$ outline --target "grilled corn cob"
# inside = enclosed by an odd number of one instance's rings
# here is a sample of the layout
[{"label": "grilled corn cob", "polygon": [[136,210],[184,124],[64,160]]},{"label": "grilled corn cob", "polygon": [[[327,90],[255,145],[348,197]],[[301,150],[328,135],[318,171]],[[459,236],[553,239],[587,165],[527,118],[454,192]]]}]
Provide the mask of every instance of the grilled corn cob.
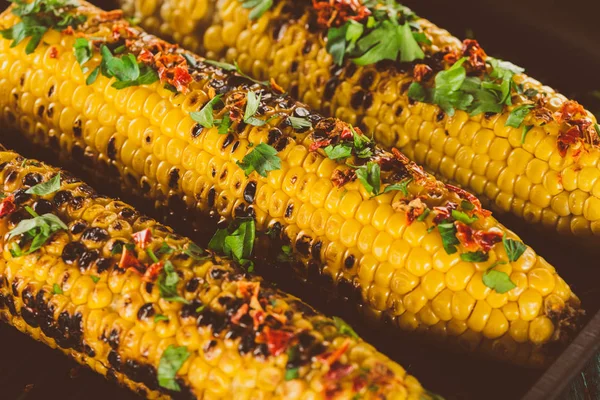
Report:
[{"label": "grilled corn cob", "polygon": [[[1,208],[2,259],[0,263],[0,318],[30,336],[64,352],[79,362],[149,398],[282,398],[289,399],[350,398],[356,395],[377,399],[383,393],[391,399],[429,399],[418,381],[358,337],[343,321],[323,317],[296,298],[273,288],[229,263],[205,254],[188,240],[139,213],[125,203],[95,194],[90,187],[61,171],[2,149],[0,155],[3,200]],[[48,235],[44,236],[41,220],[61,223]],[[32,189],[53,181],[55,185],[40,192]],[[28,230],[16,231],[27,223]]]},{"label": "grilled corn cob", "polygon": [[[437,181],[397,151],[388,154],[362,134],[339,120],[324,118],[278,93],[274,82],[272,91],[233,72],[229,72],[130,26],[117,12],[106,13],[87,5],[62,11],[74,19],[84,16],[85,22],[62,33],[51,28],[28,56],[26,40],[12,48],[8,40],[0,41],[0,99],[3,121],[19,128],[26,139],[52,149],[106,179],[116,175],[126,192],[135,192],[180,215],[194,212],[224,218],[253,217],[258,230],[287,242],[289,251],[307,266],[299,274],[324,277],[313,281],[330,283],[359,306],[366,318],[391,321],[393,326],[456,342],[466,349],[525,364],[542,365],[552,358],[551,349],[569,339],[581,312],[578,299],[552,266],[489,215],[471,194]],[[121,62],[131,56],[148,75],[156,68],[159,76],[149,85],[128,81],[129,76],[107,77],[113,59],[109,49],[122,55]],[[82,69],[73,47],[79,43],[90,51]],[[6,30],[19,21],[9,9],[0,20]]]},{"label": "grilled corn cob", "polygon": [[[424,59],[402,64],[394,63],[358,66],[349,60],[339,67],[327,50],[327,23],[335,27],[334,15],[323,24],[318,23],[319,7],[324,3],[339,4],[371,4],[371,13],[386,2],[360,1],[353,2],[327,1],[300,2],[289,0],[279,1],[260,18],[250,20],[246,2],[238,0],[180,2],[173,0],[121,0],[124,9],[140,18],[141,24],[151,32],[173,39],[184,46],[209,58],[236,61],[242,70],[258,79],[272,77],[286,90],[315,109],[360,126],[373,133],[376,141],[386,147],[396,146],[410,158],[447,181],[454,182],[476,194],[495,210],[512,213],[529,222],[569,235],[599,237],[600,233],[600,130],[593,115],[577,104],[516,70],[511,98],[499,112],[470,112],[458,110],[452,116],[436,105],[410,99],[408,90],[412,82],[423,80],[431,84],[436,72],[453,64],[444,61],[450,54],[454,58],[472,55],[475,41],[462,42],[423,18],[414,21],[430,43],[422,45],[425,55]],[[509,121],[510,113],[524,106],[530,112],[521,125]],[[485,69],[486,57],[481,50]]]}]

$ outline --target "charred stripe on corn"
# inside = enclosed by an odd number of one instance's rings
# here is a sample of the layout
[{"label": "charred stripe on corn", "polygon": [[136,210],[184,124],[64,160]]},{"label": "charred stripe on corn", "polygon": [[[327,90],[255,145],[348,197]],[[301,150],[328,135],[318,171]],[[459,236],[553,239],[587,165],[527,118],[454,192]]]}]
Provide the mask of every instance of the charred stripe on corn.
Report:
[{"label": "charred stripe on corn", "polygon": [[[578,299],[554,269],[528,246],[517,258],[510,255],[506,244],[521,241],[482,209],[475,197],[457,188],[435,180],[397,151],[388,154],[350,126],[335,119],[326,119],[296,103],[232,72],[228,72],[133,28],[125,21],[89,6],[78,11],[88,14],[87,23],[72,34],[49,31],[33,54],[25,55],[23,43],[11,49],[7,40],[0,42],[0,89],[4,121],[20,127],[26,138],[49,147],[97,174],[99,169],[121,180],[125,190],[141,195],[182,215],[194,211],[226,218],[252,217],[258,231],[279,233],[292,252],[303,260],[309,271],[317,271],[335,285],[343,296],[358,300],[366,317],[392,320],[394,325],[409,331],[427,331],[472,350],[523,363],[540,364],[552,358],[553,343],[569,340],[581,312]],[[119,89],[114,86],[122,77],[110,78],[100,73],[93,84],[85,85],[86,77],[102,60],[101,47],[121,48],[119,58],[135,55],[136,61],[157,70],[159,82]],[[259,146],[274,148],[279,165],[262,174],[239,168]],[[85,75],[73,52],[76,38],[91,33],[98,38]],[[216,120],[230,120],[226,134],[220,134],[219,127],[205,128],[191,117],[218,95],[223,95],[207,115]],[[327,157],[327,147],[346,146],[345,154],[334,160]],[[294,127],[289,116],[306,119],[311,127]],[[18,21],[7,11],[1,19],[4,28]],[[179,84],[181,80],[190,82],[175,92],[164,83]],[[515,287],[503,293],[507,279]]]},{"label": "charred stripe on corn", "polygon": [[[0,148],[0,176],[4,198],[0,226],[2,257],[0,264],[0,318],[36,339],[61,350],[83,364],[148,398],[239,398],[269,396],[285,399],[351,397],[377,398],[384,394],[392,398],[417,400],[430,398],[418,381],[358,337],[351,328],[338,319],[330,319],[318,314],[297,299],[273,288],[229,263],[213,258],[197,260],[200,250],[188,240],[139,213],[124,203],[97,195],[85,184],[64,173],[57,191],[40,194],[26,193],[39,182],[51,182],[58,170],[39,164],[23,165],[23,158]],[[33,244],[31,231],[17,232],[18,226],[31,217],[31,211],[53,216],[65,224],[65,229],[53,232],[42,245],[30,254],[11,254],[11,244],[16,243],[25,250]],[[163,282],[184,301],[166,297],[161,287],[162,274],[168,274]]]}]

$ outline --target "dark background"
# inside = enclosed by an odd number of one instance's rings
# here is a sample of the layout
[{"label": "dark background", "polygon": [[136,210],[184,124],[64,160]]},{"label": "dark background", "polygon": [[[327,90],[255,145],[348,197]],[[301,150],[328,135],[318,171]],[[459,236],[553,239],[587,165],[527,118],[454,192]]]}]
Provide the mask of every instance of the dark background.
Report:
[{"label": "dark background", "polygon": [[[409,0],[405,2],[421,15],[430,19],[459,37],[471,36],[478,40],[490,55],[509,60],[527,69],[527,73],[567,95],[581,101],[588,109],[600,112],[600,99],[593,94],[595,90],[600,91],[600,33],[599,14],[593,5],[594,1],[492,0]],[[515,399],[521,397],[537,380],[542,372],[534,371],[472,359],[423,346],[416,342],[377,334],[369,327],[357,326],[359,333],[419,377],[426,387],[443,394],[450,399]],[[5,324],[0,324],[0,398],[26,400],[57,398],[72,399],[132,399],[136,397],[106,381],[92,372],[80,367],[57,352],[24,336]],[[597,285],[599,275],[596,270],[599,252],[595,249],[582,249],[573,244],[557,240],[555,235],[534,229],[509,216],[499,217],[559,269],[561,273],[582,299],[589,314],[594,314],[600,306]],[[576,377],[560,398],[567,399],[600,399],[599,363],[597,357],[589,361],[583,373],[571,372]],[[328,304],[321,309],[341,314],[339,306]],[[306,299],[321,306],[320,301],[308,295]],[[109,1],[95,1],[108,9]],[[352,319],[349,311],[345,317]],[[26,156],[35,157],[35,152]]]}]

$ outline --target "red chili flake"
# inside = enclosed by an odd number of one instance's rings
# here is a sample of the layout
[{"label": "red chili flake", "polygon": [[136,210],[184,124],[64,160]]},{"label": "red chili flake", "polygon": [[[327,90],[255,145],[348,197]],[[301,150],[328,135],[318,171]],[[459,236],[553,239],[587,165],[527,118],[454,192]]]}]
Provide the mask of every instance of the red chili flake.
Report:
[{"label": "red chili flake", "polygon": [[463,189],[453,185],[445,184],[446,188],[450,191],[455,193],[462,199],[469,201],[475,207],[475,211],[479,214],[485,218],[491,215],[490,211],[483,208],[478,198],[474,195],[468,192]]},{"label": "red chili flake", "polygon": [[436,225],[442,222],[451,218],[452,210],[456,210],[458,206],[457,204],[452,202],[448,202],[445,206],[438,206],[433,208],[435,216],[433,221]]},{"label": "red chili flake", "polygon": [[367,386],[367,381],[365,377],[361,375],[359,375],[354,378],[353,383],[353,391],[357,393],[360,392],[363,388]]},{"label": "red chili flake", "polygon": [[578,115],[583,117],[587,115],[586,111],[585,111],[584,107],[575,101],[569,100],[564,103],[561,107],[555,114],[555,118],[558,123],[569,122],[574,116]]},{"label": "red chili flake", "polygon": [[331,180],[335,187],[341,187],[348,182],[352,181],[355,179],[356,175],[355,171],[351,169],[343,170],[337,169],[333,172]]},{"label": "red chili flake", "polygon": [[462,49],[464,57],[468,57],[468,62],[474,71],[481,72],[486,72],[486,61],[487,55],[477,41],[472,39],[467,39],[463,41],[463,47]]},{"label": "red chili flake", "polygon": [[395,157],[397,159],[404,164],[410,163],[410,161],[407,156],[402,153],[396,148],[392,148],[392,153]]},{"label": "red chili flake", "polygon": [[249,309],[249,308],[248,304],[243,304],[236,312],[231,318],[231,322],[235,324],[238,324],[241,318],[248,313]]},{"label": "red chili flake", "polygon": [[152,233],[150,228],[146,228],[146,229],[137,232],[132,235],[132,238],[137,245],[142,249],[145,249],[147,245],[151,243],[152,241]]},{"label": "red chili flake", "polygon": [[460,57],[459,56],[456,52],[452,51],[450,51],[446,53],[443,58],[446,63],[450,65],[452,65],[456,63]]},{"label": "red chili flake", "polygon": [[12,195],[8,195],[10,196],[5,197],[0,204],[0,217],[3,217],[12,213],[16,210],[16,206],[14,202],[14,196]]},{"label": "red chili flake", "polygon": [[313,152],[321,148],[327,147],[330,143],[331,145],[331,139],[322,139],[320,140],[315,141],[310,145],[309,150],[309,151]]},{"label": "red chili flake", "polygon": [[457,229],[456,237],[459,241],[466,249],[470,251],[474,251],[478,248],[477,244],[474,239],[474,233],[472,228],[465,224],[461,222],[456,222],[455,225]]},{"label": "red chili flake", "polygon": [[264,332],[266,336],[266,342],[270,353],[274,356],[278,355],[285,351],[294,337],[294,333],[288,331],[272,329],[266,326],[263,332]]},{"label": "red chili flake", "polygon": [[344,364],[337,362],[332,365],[329,371],[325,374],[324,378],[327,380],[338,381],[351,374],[354,369],[354,365]]},{"label": "red chili flake", "polygon": [[260,290],[260,282],[238,282],[238,291],[242,297],[246,298],[250,297],[250,307],[255,310],[262,310],[262,307],[258,299],[258,297]]},{"label": "red chili flake", "polygon": [[353,133],[352,131],[348,126],[344,127],[340,135],[340,138],[344,140],[354,139],[353,138]]},{"label": "red chili flake", "polygon": [[50,49],[49,57],[54,59],[58,57],[59,53],[58,54],[58,49],[54,46],[53,45]]},{"label": "red chili flake", "polygon": [[69,35],[73,35],[75,31],[74,30],[72,26],[68,26],[68,27],[62,30],[62,34]]},{"label": "red chili flake", "polygon": [[338,348],[333,352],[327,352],[317,357],[320,361],[330,366],[341,358],[341,356],[348,350],[351,340],[346,338],[346,341]]},{"label": "red chili flake", "polygon": [[416,64],[413,70],[413,74],[415,82],[419,82],[419,83],[427,80],[430,78],[433,71],[432,68],[425,64]]},{"label": "red chili flake", "polygon": [[252,317],[253,321],[254,329],[258,329],[259,326],[264,322],[266,317],[266,313],[264,311],[260,310],[251,310],[250,313],[251,318]]},{"label": "red chili flake", "polygon": [[600,138],[592,120],[588,119],[579,119],[577,120],[571,120],[570,123],[579,127],[582,133],[582,137],[585,142],[594,145],[600,144]]},{"label": "red chili flake", "polygon": [[270,85],[272,89],[280,94],[286,93],[285,92],[285,90],[278,84],[277,83],[274,78],[271,77],[270,80]]},{"label": "red chili flake", "polygon": [[148,63],[148,64],[152,63],[154,59],[154,55],[149,51],[146,49],[142,49],[138,55],[137,59],[139,62]]},{"label": "red chili flake", "polygon": [[163,269],[164,265],[162,262],[158,262],[153,264],[148,267],[144,273],[142,280],[146,282],[155,282],[159,275]]},{"label": "red chili flake", "polygon": [[496,228],[492,228],[487,231],[475,231],[474,236],[473,234],[474,239],[483,252],[489,252],[494,245],[502,241],[503,233],[500,229]]},{"label": "red chili flake", "polygon": [[371,11],[358,0],[313,0],[313,7],[317,12],[317,22],[321,25],[328,28],[333,26],[338,28],[349,20],[362,21],[371,15]]},{"label": "red chili flake", "polygon": [[579,126],[574,126],[565,132],[559,133],[557,140],[557,145],[559,153],[562,157],[565,157],[570,146],[576,143],[580,140],[582,135]]},{"label": "red chili flake", "polygon": [[124,247],[121,258],[119,262],[119,269],[126,270],[131,268],[135,271],[141,274],[144,274],[146,269],[144,265],[138,260],[133,252]]}]

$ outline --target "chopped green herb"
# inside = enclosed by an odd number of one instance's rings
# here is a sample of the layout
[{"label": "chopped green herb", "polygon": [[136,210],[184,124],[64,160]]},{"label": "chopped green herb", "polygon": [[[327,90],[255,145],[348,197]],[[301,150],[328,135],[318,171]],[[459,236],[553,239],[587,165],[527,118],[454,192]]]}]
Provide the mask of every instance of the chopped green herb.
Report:
[{"label": "chopped green herb", "polygon": [[256,232],[255,223],[253,219],[238,220],[227,229],[218,229],[208,244],[209,249],[225,256],[233,258],[237,262],[242,263],[251,256],[254,244]]},{"label": "chopped green herb", "polygon": [[100,66],[97,66],[90,74],[86,79],[86,85],[91,85],[96,81],[101,69]]},{"label": "chopped green herb", "polygon": [[352,53],[355,48],[357,40],[360,38],[364,31],[364,26],[360,23],[353,20],[349,20],[343,25],[339,27],[330,27],[327,34],[327,40],[326,49],[332,56],[335,64],[342,66],[346,54]]},{"label": "chopped green herb", "polygon": [[55,192],[59,190],[61,185],[61,177],[59,171],[54,177],[49,180],[45,182],[40,183],[27,189],[25,193],[29,194],[33,194],[41,196],[47,195]]},{"label": "chopped green herb", "polygon": [[239,0],[242,1],[242,7],[246,9],[250,9],[252,10],[249,15],[250,20],[255,20],[259,18],[267,11],[273,6],[273,0]]},{"label": "chopped green herb", "polygon": [[210,255],[206,253],[203,249],[194,243],[189,243],[187,247],[183,250],[183,253],[195,260],[200,261],[205,260],[210,258]]},{"label": "chopped green herb", "polygon": [[266,121],[256,118],[255,116],[259,108],[261,99],[261,95],[257,96],[255,92],[250,89],[247,93],[247,102],[245,111],[243,119],[245,123],[256,126],[262,126],[266,124]]},{"label": "chopped green herb", "polygon": [[524,104],[517,107],[511,111],[505,125],[517,128],[521,125],[525,118],[531,111],[536,105],[530,104]]},{"label": "chopped green herb", "polygon": [[236,65],[228,63],[205,59],[203,62],[210,65],[220,68],[227,71],[236,71],[239,69]]},{"label": "chopped green herb", "polygon": [[261,143],[243,158],[241,162],[237,161],[237,165],[244,170],[246,176],[255,171],[261,176],[266,177],[269,171],[278,170],[281,168],[281,160],[277,154],[277,150],[271,146],[265,143]]},{"label": "chopped green herb", "polygon": [[163,242],[160,248],[156,250],[155,255],[157,257],[158,257],[164,254],[171,254],[176,250],[171,247],[165,242]]},{"label": "chopped green herb", "polygon": [[471,211],[475,209],[475,206],[470,202],[466,200],[462,200],[461,203],[461,207],[462,209],[467,211]]},{"label": "chopped green herb", "polygon": [[425,208],[422,214],[417,217],[417,221],[419,221],[421,222],[425,220],[430,213],[431,212],[429,208]]},{"label": "chopped green herb", "polygon": [[521,139],[521,140],[522,145],[525,141],[527,133],[535,126],[532,125],[525,125],[527,126],[523,126],[523,129]]},{"label": "chopped green herb", "polygon": [[514,262],[518,260],[528,247],[524,243],[511,239],[506,238],[506,236],[503,236],[503,244],[509,260],[510,262]]},{"label": "chopped green herb", "polygon": [[283,245],[281,248],[281,253],[277,255],[277,260],[281,262],[288,262],[292,260],[294,260],[293,259],[292,255],[293,251],[292,247],[289,245]]},{"label": "chopped green herb", "polygon": [[63,294],[63,292],[62,288],[56,283],[53,284],[52,293],[55,294]]},{"label": "chopped green herb", "polygon": [[164,264],[163,268],[160,274],[157,282],[160,294],[162,298],[168,301],[175,302],[180,302],[186,304],[190,304],[187,300],[180,296],[177,289],[177,284],[180,279],[172,263],[167,260]]},{"label": "chopped green herb", "polygon": [[537,96],[539,93],[536,89],[530,88],[524,91],[524,95],[530,98]]},{"label": "chopped green herb", "polygon": [[204,304],[202,305],[198,307],[197,307],[195,311],[198,313],[201,313],[206,307],[206,305]]},{"label": "chopped green herb", "polygon": [[365,135],[358,134],[354,128],[350,126],[351,131],[353,135],[353,140],[354,150],[356,154],[359,158],[370,158],[373,153],[371,148],[373,144],[372,140],[371,140]]},{"label": "chopped green herb", "polygon": [[152,249],[148,248],[147,247],[146,252],[150,258],[154,263],[158,263],[159,261],[158,257],[156,255],[153,251]]},{"label": "chopped green herb", "polygon": [[327,157],[332,160],[345,159],[351,156],[352,152],[352,147],[343,143],[342,143],[335,146],[329,145],[323,149]]},{"label": "chopped green herb", "polygon": [[222,135],[227,134],[229,133],[231,126],[231,119],[229,113],[225,113],[225,114],[222,119],[218,122],[218,134]]},{"label": "chopped green herb", "polygon": [[441,223],[437,225],[438,230],[441,236],[443,246],[447,254],[453,254],[457,252],[456,246],[460,244],[460,243],[456,236],[457,231],[455,225],[451,221],[446,223]]},{"label": "chopped green herb", "polygon": [[285,381],[289,381],[295,379],[297,379],[299,376],[299,368],[297,367],[292,368],[286,369],[285,376]]},{"label": "chopped green herb", "polygon": [[308,119],[299,117],[288,116],[287,120],[291,123],[292,128],[299,131],[312,128],[312,124]]},{"label": "chopped green herb", "polygon": [[464,223],[468,225],[469,225],[475,222],[478,218],[476,215],[470,216],[467,214],[463,212],[456,210],[452,210],[452,217],[456,220]]},{"label": "chopped green herb", "polygon": [[399,191],[406,197],[410,196],[409,195],[408,186],[413,179],[410,177],[408,178],[401,181],[401,182],[386,186],[384,189],[383,193],[387,193],[393,191]]},{"label": "chopped green herb", "polygon": [[31,219],[21,220],[17,226],[9,232],[8,239],[10,239],[21,234],[26,234],[27,239],[31,239],[31,243],[29,249],[23,253],[24,255],[32,253],[41,248],[54,232],[61,230],[67,230],[68,228],[57,216],[49,213],[41,216],[37,215],[31,208],[27,207],[25,208],[35,217]]},{"label": "chopped green herb", "polygon": [[94,283],[98,283],[100,281],[100,277],[94,275],[90,275],[90,277]]},{"label": "chopped green herb", "polygon": [[18,243],[16,242],[12,242],[11,244],[10,253],[12,257],[21,257],[23,254],[22,250]]},{"label": "chopped green herb", "polygon": [[503,294],[515,288],[517,286],[511,280],[508,274],[504,272],[495,270],[495,264],[485,272],[482,277],[483,283],[488,287],[494,290],[498,293]]},{"label": "chopped green herb", "polygon": [[162,314],[156,314],[154,317],[154,322],[157,323],[161,321],[169,321],[169,318],[166,316]]},{"label": "chopped green herb", "polygon": [[460,256],[463,261],[470,262],[483,262],[488,261],[489,257],[489,255],[488,254],[481,251],[475,251],[477,252],[472,252],[462,253]]},{"label": "chopped green herb", "polygon": [[190,353],[185,346],[178,347],[174,345],[169,345],[163,353],[159,362],[157,378],[159,386],[167,389],[179,392],[181,388],[176,380],[177,373],[189,357]]},{"label": "chopped green herb", "polygon": [[100,66],[100,70],[104,76],[110,78],[114,77],[116,80],[111,86],[117,89],[121,89],[133,86],[144,85],[148,85],[155,82],[159,79],[156,71],[145,64],[137,62],[136,57],[132,54],[126,54],[120,57],[115,57],[107,46],[101,45],[100,52],[102,56],[102,61]]},{"label": "chopped green herb", "polygon": [[356,339],[360,339],[357,333],[353,330],[351,326],[346,323],[343,319],[334,316],[333,321],[339,333],[345,335],[350,336]]},{"label": "chopped green herb", "polygon": [[367,164],[356,168],[356,175],[359,180],[370,195],[375,196],[379,194],[381,186],[380,173],[380,167],[378,163],[374,162],[368,162]]},{"label": "chopped green herb", "polygon": [[85,38],[76,38],[74,45],[74,52],[76,59],[82,68],[83,72],[87,72],[88,68],[83,66],[92,58],[92,47],[90,42]]},{"label": "chopped green herb", "polygon": [[208,102],[204,105],[200,111],[190,113],[191,118],[202,126],[206,128],[210,128],[214,127],[214,120],[213,109],[216,104],[221,101],[222,95],[220,94],[214,97]]},{"label": "chopped green herb", "polygon": [[134,251],[135,249],[135,244],[131,243],[128,243],[124,244],[120,242],[116,242],[113,246],[111,253],[113,255],[121,254],[123,251],[124,246],[126,249],[130,251]]}]

